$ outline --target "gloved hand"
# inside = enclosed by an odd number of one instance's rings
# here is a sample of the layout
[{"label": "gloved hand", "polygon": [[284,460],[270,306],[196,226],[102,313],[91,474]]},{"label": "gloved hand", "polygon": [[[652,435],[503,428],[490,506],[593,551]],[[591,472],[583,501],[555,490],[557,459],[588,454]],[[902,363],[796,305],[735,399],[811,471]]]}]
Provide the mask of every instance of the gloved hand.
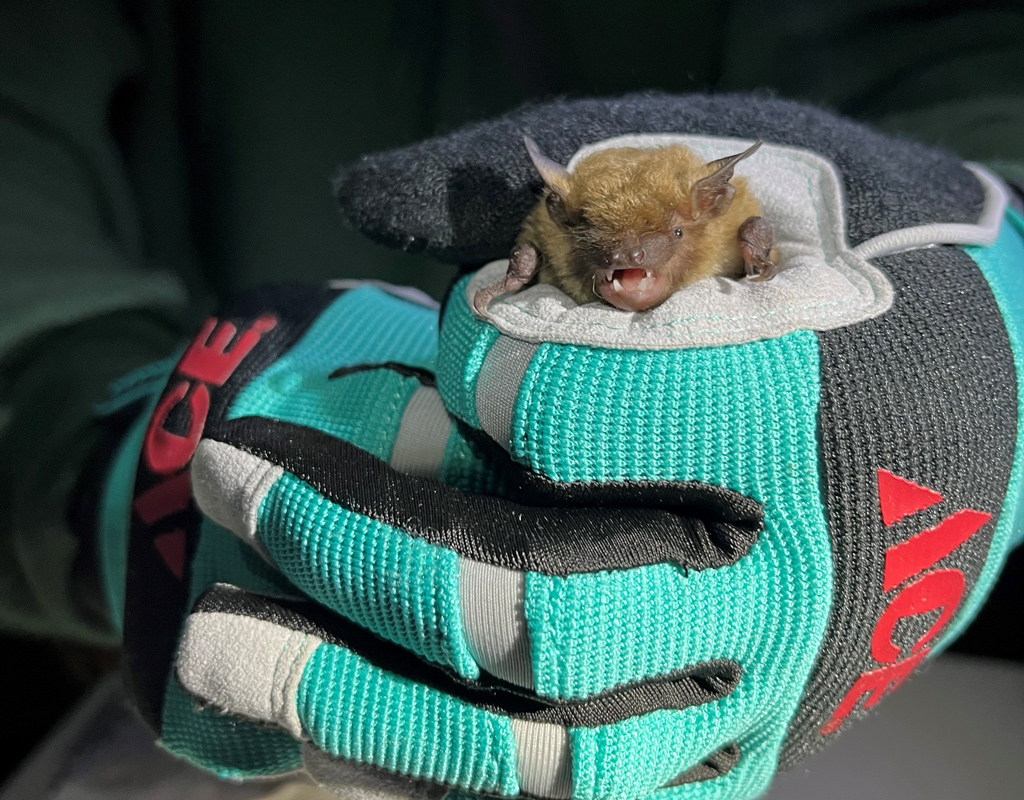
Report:
[{"label": "gloved hand", "polygon": [[[1020,477],[1015,467],[1018,329],[1024,298],[1013,277],[1024,259],[1020,234],[1005,224],[992,245],[882,255],[929,223],[933,242],[979,232],[980,184],[951,157],[891,141],[815,111],[772,101],[647,97],[543,107],[361,163],[338,181],[345,208],[369,233],[462,260],[501,256],[529,191],[527,158],[513,155],[524,130],[563,160],[576,145],[635,129],[763,137],[768,144],[811,146],[840,163],[836,174],[785,149],[776,152],[814,192],[790,198],[815,235],[794,244],[782,224],[780,286],[786,288],[786,247],[837,270],[851,287],[850,316],[785,315],[787,330],[772,328],[779,306],[752,320],[746,340],[716,343],[706,326],[676,325],[652,347],[606,336],[600,317],[542,318],[544,336],[527,325],[552,309],[546,298],[500,301],[487,321],[470,313],[468,275],[450,293],[437,343],[435,312],[371,286],[338,293],[293,290],[257,296],[204,329],[124,445],[112,470],[104,517],[110,543],[130,501],[133,510],[124,637],[138,696],[169,749],[225,776],[275,775],[304,765],[317,779],[359,796],[441,796],[451,788],[482,794],[603,797],[755,797],[778,768],[815,749],[961,630],[982,600],[1012,543]],[[132,501],[119,492],[142,450]],[[409,184],[437,188],[403,206]],[[189,483],[204,517],[189,503]]]},{"label": "gloved hand", "polygon": [[[619,482],[567,488],[514,466],[504,452],[449,416],[434,385],[437,311],[370,285],[344,291],[274,290],[209,322],[180,358],[159,400],[128,438],[112,476],[142,447],[133,493],[125,620],[125,650],[140,704],[169,750],[228,778],[278,774],[301,767],[300,740],[306,740],[305,766],[322,784],[370,790],[441,795],[437,784],[488,793],[568,795],[571,775],[570,729],[602,732],[649,710],[691,708],[731,693],[741,677],[736,664],[715,658],[644,681],[583,693],[535,686],[525,599],[532,580],[669,563],[676,572],[731,564],[753,544],[761,522],[759,505],[728,490],[668,481],[647,485]],[[676,772],[693,780],[729,767],[735,749],[728,747]],[[548,613],[577,616],[563,601],[552,600]],[[609,656],[624,665],[638,654],[616,648]],[[428,783],[393,780],[390,771]],[[189,484],[203,517],[189,504]],[[664,613],[655,601],[648,614]]]}]

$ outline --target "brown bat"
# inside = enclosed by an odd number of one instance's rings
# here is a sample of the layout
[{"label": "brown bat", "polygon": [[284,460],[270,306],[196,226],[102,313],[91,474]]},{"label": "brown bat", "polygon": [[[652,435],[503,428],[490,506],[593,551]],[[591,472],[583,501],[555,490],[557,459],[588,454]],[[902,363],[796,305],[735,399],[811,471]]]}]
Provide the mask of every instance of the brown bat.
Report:
[{"label": "brown bat", "polygon": [[625,311],[644,311],[658,306],[678,289],[710,276],[749,277],[756,282],[773,278],[779,261],[770,224],[761,215],[761,207],[742,177],[733,180],[734,165],[760,148],[761,140],[743,152],[707,164],[682,144],[655,148],[611,148],[595,152],[579,162],[572,173],[543,154],[533,140],[524,135],[527,150],[546,187],[541,200],[529,214],[511,252],[507,273],[500,281],[476,292],[473,305],[481,315],[496,297],[534,282],[554,284],[579,304],[600,300]]}]

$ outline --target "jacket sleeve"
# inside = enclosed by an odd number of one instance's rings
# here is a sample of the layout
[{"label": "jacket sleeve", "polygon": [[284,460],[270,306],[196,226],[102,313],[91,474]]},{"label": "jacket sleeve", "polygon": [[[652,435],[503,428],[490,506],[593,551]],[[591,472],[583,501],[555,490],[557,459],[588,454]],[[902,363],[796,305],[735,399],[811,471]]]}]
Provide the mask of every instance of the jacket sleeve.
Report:
[{"label": "jacket sleeve", "polygon": [[0,629],[96,642],[113,642],[113,629],[96,597],[94,568],[81,569],[81,549],[66,520],[68,498],[97,435],[91,413],[109,381],[134,367],[167,355],[177,341],[188,297],[179,276],[146,266],[129,186],[108,120],[112,96],[136,68],[137,43],[120,17],[119,5],[105,0],[66,0],[49,3],[15,0],[0,9],[0,241]]}]

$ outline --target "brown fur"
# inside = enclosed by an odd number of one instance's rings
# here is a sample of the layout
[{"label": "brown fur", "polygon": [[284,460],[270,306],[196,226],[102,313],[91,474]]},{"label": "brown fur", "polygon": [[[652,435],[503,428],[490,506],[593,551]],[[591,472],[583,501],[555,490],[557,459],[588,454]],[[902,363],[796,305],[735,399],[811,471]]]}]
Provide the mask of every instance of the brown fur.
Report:
[{"label": "brown fur", "polygon": [[[761,215],[761,207],[742,177],[731,180],[737,190],[730,206],[718,216],[704,215],[694,221],[691,206],[691,191],[696,182],[716,171],[686,147],[673,145],[660,148],[617,148],[598,151],[579,163],[561,188],[564,192],[566,209],[600,231],[605,239],[625,241],[639,233],[670,233],[674,226],[681,226],[686,233],[665,268],[675,289],[715,275],[738,276],[745,274],[737,239],[737,230],[748,217]],[[574,237],[553,220],[543,197],[527,218],[516,242],[534,246],[541,258],[537,281],[558,286],[579,304],[596,300],[592,287],[593,275],[574,258]]]}]

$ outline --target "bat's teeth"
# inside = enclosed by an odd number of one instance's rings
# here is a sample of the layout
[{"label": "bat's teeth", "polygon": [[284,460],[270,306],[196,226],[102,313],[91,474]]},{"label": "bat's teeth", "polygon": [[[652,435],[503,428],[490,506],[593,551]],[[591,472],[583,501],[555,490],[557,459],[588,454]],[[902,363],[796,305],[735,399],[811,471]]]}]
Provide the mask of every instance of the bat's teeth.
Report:
[{"label": "bat's teeth", "polygon": [[645,280],[653,275],[651,270],[645,270]]},{"label": "bat's teeth", "polygon": [[619,279],[615,278],[613,281],[613,286],[616,291],[621,291],[622,289],[621,283],[620,283]]}]

